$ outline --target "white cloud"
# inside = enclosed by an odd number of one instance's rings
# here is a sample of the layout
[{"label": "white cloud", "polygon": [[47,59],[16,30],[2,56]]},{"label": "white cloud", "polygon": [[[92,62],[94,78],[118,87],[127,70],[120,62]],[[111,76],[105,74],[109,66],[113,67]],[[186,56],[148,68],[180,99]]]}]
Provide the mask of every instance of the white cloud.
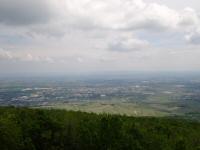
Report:
[{"label": "white cloud", "polygon": [[88,28],[95,27],[113,29],[131,29],[129,30],[144,29],[148,30],[155,29],[171,29],[169,28],[175,29],[179,27],[179,24],[192,24],[194,25],[197,20],[199,20],[195,11],[190,8],[186,8],[183,13],[179,11],[172,9],[166,6],[155,3],[146,3],[141,0],[100,0],[81,0],[83,1],[75,0],[67,0],[65,4],[66,12],[65,10],[66,15],[65,16],[68,22],[71,21],[73,22],[70,22],[76,26],[82,27],[88,26]]},{"label": "white cloud", "polygon": [[171,32],[185,34],[185,37],[195,33],[194,30],[200,26],[200,18],[198,13],[193,8],[187,7],[182,10],[178,10],[172,9],[164,5],[156,3],[147,3],[142,0],[78,0],[64,0],[58,1],[52,0],[55,5],[55,9],[57,9],[57,14],[59,14],[55,20],[55,21],[45,25],[33,26],[31,29],[30,33],[32,32],[38,34],[44,34],[48,36],[63,36],[69,32],[69,31],[73,32],[76,30],[81,30],[84,32],[88,32],[94,30],[98,34],[99,30],[112,30],[133,32],[137,32],[141,30],[156,32]]},{"label": "white cloud", "polygon": [[[163,19],[167,19],[167,21],[173,19],[175,15],[174,12],[166,7],[155,4],[147,4],[145,3],[141,0],[128,0],[124,1],[120,0],[86,0],[78,1],[80,0],[75,0],[71,1],[69,0],[65,3],[66,9],[67,7],[66,13],[66,17],[73,17],[72,21],[74,21],[74,24],[79,23],[81,28],[82,24],[83,26],[96,27],[114,29],[123,29],[136,28],[145,27],[146,21],[152,21],[159,24],[161,23]],[[80,24],[80,21],[84,21],[82,22]],[[170,18],[167,17],[170,16]]]},{"label": "white cloud", "polygon": [[[0,60],[14,61],[13,66],[15,62],[28,63],[41,63],[50,64],[49,69],[53,66],[61,70],[70,69],[84,70],[107,68],[107,70],[112,69],[121,69],[125,66],[126,70],[133,68],[150,68],[156,66],[161,68],[174,67],[172,63],[177,64],[180,59],[179,55],[186,56],[179,51],[189,45],[194,47],[187,47],[191,54],[188,63],[192,69],[192,64],[196,64],[197,59],[191,59],[193,55],[198,56],[193,52],[199,48],[200,40],[200,21],[199,12],[188,5],[186,8],[178,9],[169,5],[164,4],[159,0],[151,0],[152,2],[147,2],[147,0],[55,0],[46,0],[42,1],[38,0],[0,0],[0,46],[7,50],[0,50]],[[167,54],[169,48],[176,54],[167,65],[168,57],[172,56]],[[181,57],[181,62],[188,67],[186,63],[183,62]]]},{"label": "white cloud", "polygon": [[11,59],[13,58],[12,54],[10,52],[3,49],[0,49],[0,60]]},{"label": "white cloud", "polygon": [[[95,30],[99,29],[110,30],[127,30],[130,32],[134,32],[142,29],[150,31],[153,30],[152,32],[173,30],[173,32],[185,32],[189,33],[200,25],[200,19],[198,13],[192,8],[188,7],[181,11],[169,8],[165,5],[163,5],[156,3],[147,3],[142,0],[73,0],[62,0],[58,1],[56,0],[44,1],[20,0],[19,2],[15,0],[11,2],[4,0],[0,1],[0,6],[4,9],[0,9],[0,22],[3,23],[17,24],[21,25],[32,24],[29,28],[27,32],[31,35],[32,34],[43,34],[49,36],[58,36],[56,37],[64,36],[70,30],[82,30],[86,32],[89,30]],[[9,17],[12,16],[13,18]]]},{"label": "white cloud", "polygon": [[188,7],[184,9],[180,17],[180,21],[179,24],[184,27],[189,27],[193,26],[194,27],[199,25],[200,21],[200,19],[196,11],[193,9],[189,7]]},{"label": "white cloud", "polygon": [[150,46],[148,42],[147,41],[143,41],[138,39],[131,38],[125,39],[120,38],[120,39],[113,40],[108,46],[109,50],[118,52],[122,52],[137,51],[142,49],[147,48]]},{"label": "white cloud", "polygon": [[200,30],[198,31],[196,31],[189,34],[185,36],[185,39],[192,44],[198,44],[196,45],[200,44]]},{"label": "white cloud", "polygon": [[29,53],[24,53],[14,52],[2,49],[0,49],[0,61],[13,61],[17,62],[15,61],[28,62],[41,62],[50,63],[54,63],[54,59],[48,56],[39,56],[33,55]]}]

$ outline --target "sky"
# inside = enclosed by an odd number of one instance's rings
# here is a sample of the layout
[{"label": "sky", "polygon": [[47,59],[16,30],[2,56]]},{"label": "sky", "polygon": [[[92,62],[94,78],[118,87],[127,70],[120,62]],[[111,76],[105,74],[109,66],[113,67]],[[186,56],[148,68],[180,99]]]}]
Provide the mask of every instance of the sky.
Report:
[{"label": "sky", "polygon": [[0,0],[0,75],[5,74],[21,74],[66,73],[81,73],[100,72],[117,71],[121,72],[128,71],[200,71],[200,0],[102,0]]}]

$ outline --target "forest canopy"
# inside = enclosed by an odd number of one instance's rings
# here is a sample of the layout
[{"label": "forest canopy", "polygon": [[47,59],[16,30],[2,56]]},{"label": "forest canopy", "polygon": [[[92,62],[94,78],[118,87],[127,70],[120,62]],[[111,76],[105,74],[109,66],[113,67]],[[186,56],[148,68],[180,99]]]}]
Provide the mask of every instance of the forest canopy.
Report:
[{"label": "forest canopy", "polygon": [[132,117],[116,115],[98,114],[79,112],[60,110],[35,109],[7,107],[0,107],[0,149],[3,150],[77,150],[132,150],[200,150],[200,123],[192,121],[175,118],[165,118],[143,117]]}]

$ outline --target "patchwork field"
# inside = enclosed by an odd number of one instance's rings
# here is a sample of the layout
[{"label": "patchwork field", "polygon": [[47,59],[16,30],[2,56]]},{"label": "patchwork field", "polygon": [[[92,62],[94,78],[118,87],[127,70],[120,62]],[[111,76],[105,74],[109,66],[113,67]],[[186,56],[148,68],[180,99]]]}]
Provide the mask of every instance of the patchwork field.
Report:
[{"label": "patchwork field", "polygon": [[61,109],[79,111],[88,112],[101,113],[118,114],[132,116],[167,116],[172,115],[173,110],[169,111],[166,111],[164,110],[168,108],[158,109],[151,107],[150,107],[140,104],[133,103],[117,102],[88,102],[80,103],[82,102],[78,102],[76,103],[64,103],[66,104],[60,103],[54,104],[50,106],[41,106],[41,108],[46,108]]}]

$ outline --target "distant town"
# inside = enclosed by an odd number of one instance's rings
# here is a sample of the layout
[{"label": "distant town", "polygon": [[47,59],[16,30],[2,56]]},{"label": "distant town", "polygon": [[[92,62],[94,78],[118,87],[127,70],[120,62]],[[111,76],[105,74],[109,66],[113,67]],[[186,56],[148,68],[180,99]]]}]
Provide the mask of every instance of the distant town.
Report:
[{"label": "distant town", "polygon": [[192,79],[188,77],[184,78],[166,77],[155,77],[143,79],[145,78],[119,79],[104,79],[76,80],[59,79],[54,80],[48,79],[37,79],[33,81],[28,80],[1,80],[0,89],[0,105],[7,106],[25,106],[34,107],[55,108],[59,108],[73,110],[78,110],[101,113],[111,113],[144,116],[152,116],[181,115],[198,118],[200,113],[200,78],[197,77]]}]

